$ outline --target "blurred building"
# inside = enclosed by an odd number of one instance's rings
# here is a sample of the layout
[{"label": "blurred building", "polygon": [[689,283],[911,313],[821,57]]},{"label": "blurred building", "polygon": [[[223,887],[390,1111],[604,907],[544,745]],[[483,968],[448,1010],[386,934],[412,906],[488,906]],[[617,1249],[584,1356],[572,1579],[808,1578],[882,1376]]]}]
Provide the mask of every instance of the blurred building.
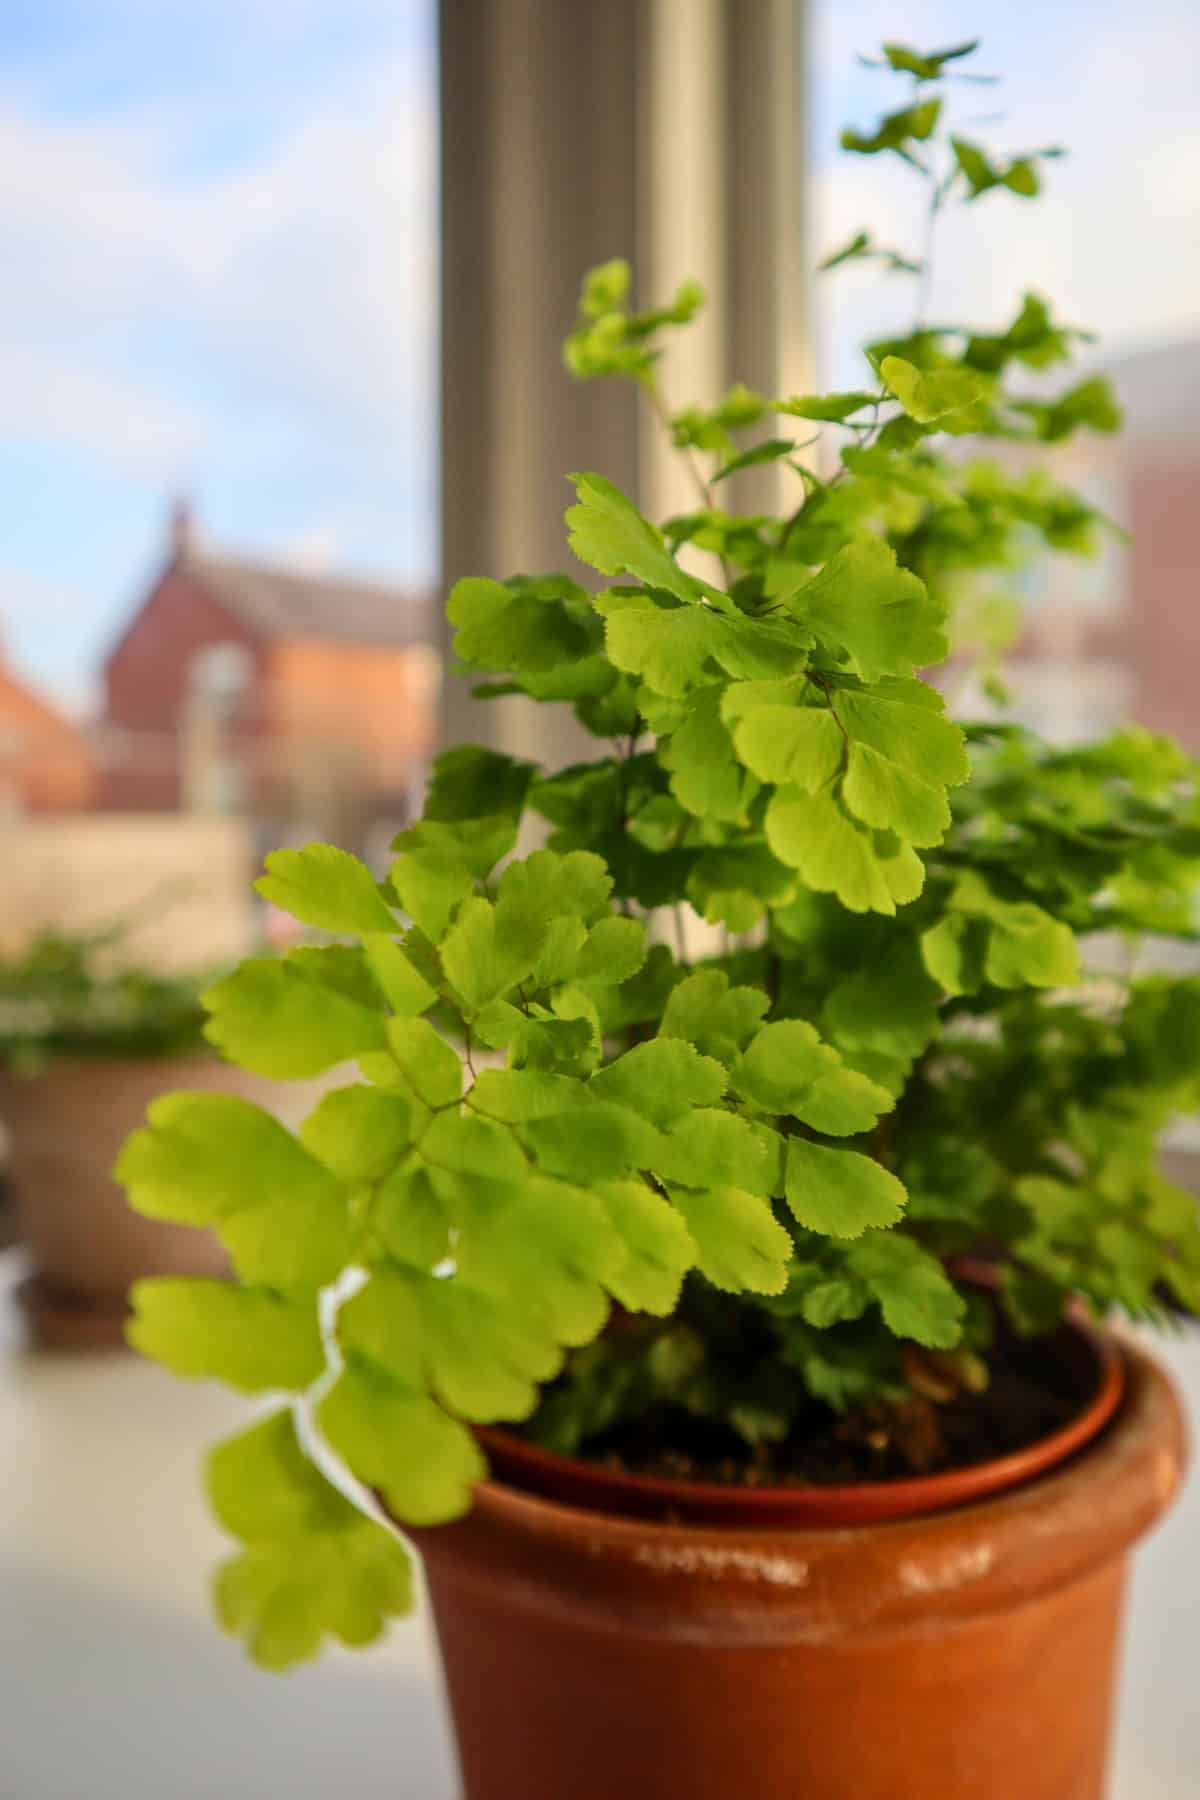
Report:
[{"label": "blurred building", "polygon": [[0,649],[0,818],[20,817],[32,813],[76,812],[88,807],[97,783],[93,754],[81,731],[6,667]]},{"label": "blurred building", "polygon": [[1113,362],[1107,369],[1125,413],[1125,430],[1116,438],[1081,436],[1054,459],[1055,477],[1082,492],[1130,536],[1114,531],[1103,537],[1098,557],[1088,561],[1060,555],[1031,565],[1024,587],[1029,621],[1011,666],[1019,714],[1045,734],[1062,739],[1092,735],[1130,718],[1180,739],[1193,751],[1200,751],[1200,706],[1196,694],[1200,665],[1200,557],[1196,549],[1196,522],[1200,517],[1200,428],[1194,402],[1200,388],[1200,338],[1157,347]]},{"label": "blurred building", "polygon": [[269,843],[321,836],[367,852],[407,820],[421,791],[436,726],[438,658],[430,643],[429,598],[330,574],[308,574],[219,555],[199,543],[186,508],[175,508],[165,565],[103,665],[103,714],[95,737],[101,770],[95,805],[105,810],[236,814],[251,818]]}]

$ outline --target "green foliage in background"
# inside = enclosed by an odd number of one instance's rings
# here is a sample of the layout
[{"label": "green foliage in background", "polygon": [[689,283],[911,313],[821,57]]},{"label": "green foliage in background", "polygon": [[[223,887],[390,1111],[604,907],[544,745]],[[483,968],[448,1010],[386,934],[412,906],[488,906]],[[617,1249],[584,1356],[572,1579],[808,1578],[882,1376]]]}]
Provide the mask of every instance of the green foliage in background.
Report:
[{"label": "green foliage in background", "polygon": [[[1002,1303],[1023,1331],[1053,1322],[1069,1297],[1161,1318],[1165,1292],[1200,1303],[1200,1234],[1193,1203],[1158,1172],[1157,1136],[1200,1089],[1200,981],[1133,972],[1141,939],[1194,938],[1200,826],[1195,767],[1172,745],[1134,728],[1087,749],[1052,749],[1012,725],[959,726],[923,673],[947,659],[956,618],[1033,544],[1083,553],[1105,527],[1085,501],[1006,452],[1116,425],[1108,387],[1094,376],[1053,393],[1030,379],[1068,360],[1081,335],[1028,293],[996,330],[926,322],[868,348],[855,391],[770,398],[737,386],[714,406],[673,409],[657,382],[662,341],[702,304],[694,285],[653,311],[633,308],[629,267],[614,261],[588,275],[565,360],[576,377],[623,377],[642,389],[694,474],[695,510],[654,524],[601,473],[577,473],[565,527],[577,572],[460,581],[448,600],[460,660],[483,676],[481,691],[566,705],[599,741],[594,759],[555,773],[481,748],[453,748],[438,760],[423,819],[401,837],[386,880],[328,845],[273,854],[259,892],[336,941],[245,964],[208,994],[210,1040],[247,1069],[283,1079],[346,1070],[294,1137],[260,1109],[228,1096],[178,1094],[155,1102],[118,1169],[139,1211],[217,1230],[241,1279],[140,1283],[132,1341],[175,1370],[278,1397],[271,1416],[214,1452],[209,1483],[218,1516],[243,1547],[218,1578],[221,1620],[271,1667],[311,1654],[325,1635],[365,1643],[408,1599],[405,1554],[379,1514],[421,1528],[459,1517],[486,1467],[472,1426],[516,1422],[562,1451],[667,1403],[757,1446],[781,1442],[812,1410],[904,1401],[925,1356],[968,1393],[985,1378],[986,1324],[956,1261],[983,1246],[1003,1250]],[[943,89],[972,45],[928,54],[888,44],[883,60],[912,86],[904,106],[842,141],[854,155],[899,157],[929,184],[931,223],[949,204],[1023,204],[1038,191],[1047,152],[1004,157],[946,132]],[[862,232],[825,265],[870,258],[928,288],[928,258],[878,250]],[[1098,977],[1080,951],[1099,940],[1122,946],[1121,972]],[[549,830],[546,847],[515,858],[519,827],[533,813]],[[755,504],[766,471],[792,484],[781,511]],[[702,952],[685,947],[696,918],[712,928]]]},{"label": "green foliage in background", "polygon": [[121,924],[86,933],[70,933],[54,929],[43,930],[20,953],[0,957],[0,1065],[21,1076],[37,1075],[59,1058],[106,1058],[167,1056],[204,1047],[205,1011],[199,998],[208,978],[155,972],[132,962],[124,945],[127,926]]}]

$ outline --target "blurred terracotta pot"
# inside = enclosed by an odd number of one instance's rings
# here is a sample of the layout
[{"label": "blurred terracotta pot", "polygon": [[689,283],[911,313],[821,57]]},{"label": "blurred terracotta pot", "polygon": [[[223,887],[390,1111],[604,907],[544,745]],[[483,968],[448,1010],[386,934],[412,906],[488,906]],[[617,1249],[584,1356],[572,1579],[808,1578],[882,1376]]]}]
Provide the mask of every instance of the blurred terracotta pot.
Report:
[{"label": "blurred terracotta pot", "polygon": [[228,1272],[227,1258],[215,1236],[193,1228],[147,1219],[131,1211],[110,1172],[125,1136],[142,1122],[148,1104],[158,1096],[184,1087],[235,1093],[279,1111],[280,1088],[202,1052],[183,1056],[137,1059],[58,1061],[40,1076],[22,1080],[0,1069],[0,1111],[10,1134],[10,1173],[18,1231],[32,1256],[34,1271],[20,1292],[35,1341],[50,1346],[122,1344],[129,1284],[146,1275],[222,1276]]},{"label": "blurred terracotta pot", "polygon": [[423,1553],[457,1731],[466,1800],[798,1800],[1103,1800],[1124,1582],[1130,1549],[1172,1500],[1186,1456],[1181,1411],[1165,1375],[1137,1349],[1128,1348],[1122,1406],[1100,1436],[1049,1471],[982,1502],[883,1524],[772,1525],[657,1523],[586,1508],[491,1482],[479,1488],[473,1513],[453,1526],[412,1533]]}]

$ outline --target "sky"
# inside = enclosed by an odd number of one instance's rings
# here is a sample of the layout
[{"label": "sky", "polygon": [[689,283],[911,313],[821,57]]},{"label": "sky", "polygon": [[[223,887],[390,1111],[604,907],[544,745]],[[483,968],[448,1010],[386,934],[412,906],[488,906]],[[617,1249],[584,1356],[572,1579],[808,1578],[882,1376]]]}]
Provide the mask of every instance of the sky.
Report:
[{"label": "sky", "polygon": [[10,662],[75,705],[87,695],[89,674],[161,559],[168,496],[186,490],[212,540],[311,564],[330,562],[403,578],[428,575],[434,556],[436,410],[436,93],[433,8],[424,0],[6,0],[0,11],[0,447],[0,624]]},{"label": "sky", "polygon": [[[436,72],[432,0],[4,0],[0,20],[0,623],[7,660],[78,711],[94,693],[94,668],[160,561],[168,500],[185,491],[212,541],[312,567],[331,564],[418,583],[433,573],[436,538]],[[980,34],[1003,88],[958,90],[959,118],[1000,149],[1069,142],[1072,159],[1051,165],[1049,201],[1035,208],[996,194],[950,218],[938,244],[932,313],[1006,323],[1025,285],[1053,293],[1066,318],[1098,327],[1114,350],[1196,332],[1200,295],[1200,117],[1191,95],[1200,35],[1189,0],[887,0],[812,0],[813,253],[819,255],[865,224],[899,247],[916,242],[920,197],[905,170],[831,152],[839,123],[869,124],[903,89],[855,64],[855,53],[891,36],[933,47]],[[824,280],[818,324],[828,379],[857,379],[850,345],[908,319],[913,298],[902,282],[871,283],[853,269]]]}]

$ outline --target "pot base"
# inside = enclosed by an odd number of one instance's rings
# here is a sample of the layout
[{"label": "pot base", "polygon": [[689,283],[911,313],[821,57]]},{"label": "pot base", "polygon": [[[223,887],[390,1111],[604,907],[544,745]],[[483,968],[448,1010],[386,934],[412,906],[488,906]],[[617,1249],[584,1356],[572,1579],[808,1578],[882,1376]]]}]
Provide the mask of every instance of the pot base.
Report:
[{"label": "pot base", "polygon": [[35,1348],[57,1350],[110,1350],[127,1348],[123,1330],[131,1312],[124,1296],[106,1297],[73,1294],[58,1288],[35,1272],[21,1282],[16,1291],[17,1301],[24,1315],[31,1343]]}]

